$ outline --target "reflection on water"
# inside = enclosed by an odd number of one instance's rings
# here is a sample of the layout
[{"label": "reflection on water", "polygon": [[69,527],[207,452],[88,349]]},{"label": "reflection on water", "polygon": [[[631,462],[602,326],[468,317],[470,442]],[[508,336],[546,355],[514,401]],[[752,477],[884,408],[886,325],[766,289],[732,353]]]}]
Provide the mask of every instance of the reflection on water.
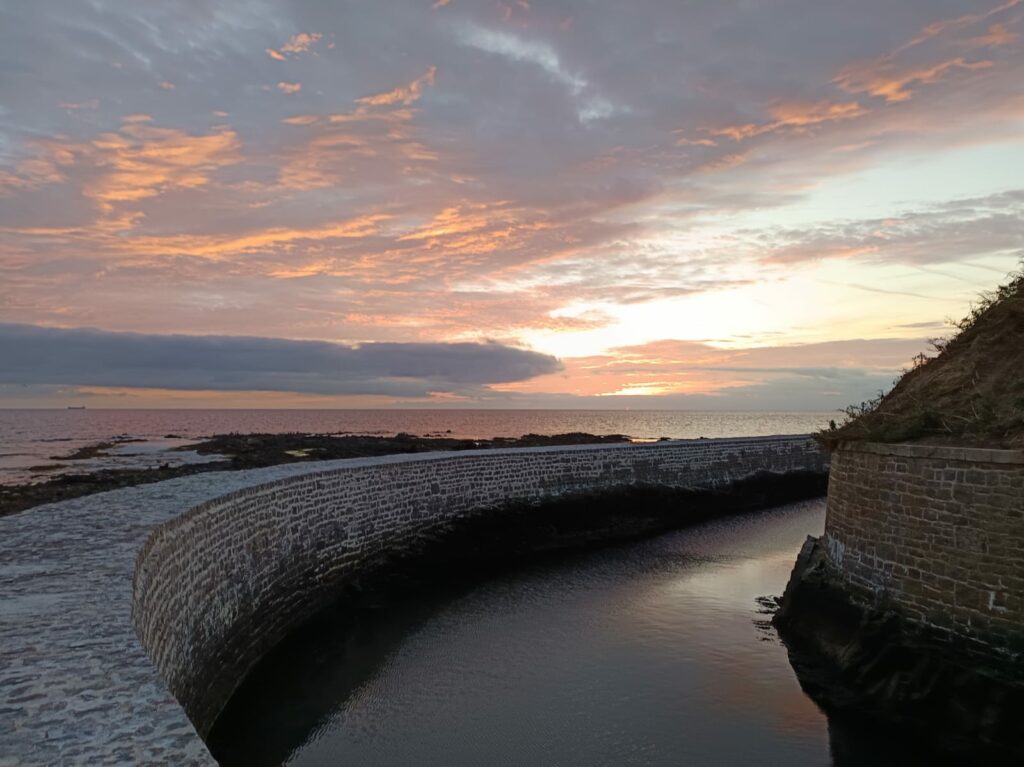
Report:
[{"label": "reflection on water", "polygon": [[[295,637],[240,691],[210,741],[215,754],[228,765],[500,765],[830,765],[829,722],[800,689],[783,648],[757,612],[756,596],[781,593],[805,535],[821,533],[825,502],[815,501],[717,522],[636,543],[528,566],[484,582],[422,595],[368,614],[327,614]],[[881,765],[891,760],[856,751],[841,763]],[[886,745],[885,757],[898,756]]]}]

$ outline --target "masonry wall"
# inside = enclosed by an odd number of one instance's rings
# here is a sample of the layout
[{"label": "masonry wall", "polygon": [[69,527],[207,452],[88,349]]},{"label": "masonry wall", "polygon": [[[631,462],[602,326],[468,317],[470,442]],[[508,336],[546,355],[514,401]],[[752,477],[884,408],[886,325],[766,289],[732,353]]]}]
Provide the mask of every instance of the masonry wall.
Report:
[{"label": "masonry wall", "polygon": [[254,663],[300,621],[322,606],[343,580],[380,554],[402,546],[415,536],[457,518],[488,513],[510,504],[532,504],[542,516],[545,502],[570,494],[642,485],[702,489],[717,488],[762,472],[824,471],[827,459],[806,436],[682,441],[644,445],[621,445],[441,453],[366,459],[333,471],[299,476],[239,491],[203,504],[155,530],[138,558],[134,586],[133,617],[139,637],[154,663],[200,733],[205,735],[234,689]]},{"label": "masonry wall", "polygon": [[911,620],[946,631],[986,652],[1006,653],[1024,636],[1024,451],[846,443],[832,454],[825,541],[830,565],[854,592],[896,607]]}]

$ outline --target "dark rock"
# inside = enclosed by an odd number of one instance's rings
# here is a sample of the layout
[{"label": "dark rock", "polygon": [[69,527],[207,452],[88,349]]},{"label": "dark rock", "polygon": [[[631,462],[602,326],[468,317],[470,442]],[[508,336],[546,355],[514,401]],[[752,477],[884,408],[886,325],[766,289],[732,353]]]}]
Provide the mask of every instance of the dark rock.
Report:
[{"label": "dark rock", "polygon": [[[243,434],[231,433],[214,436],[199,443],[178,448],[203,454],[224,456],[224,460],[178,466],[163,465],[150,469],[104,469],[85,474],[58,476],[43,482],[20,485],[0,485],[0,516],[24,510],[34,506],[121,487],[149,483],[202,472],[247,469],[301,461],[327,460],[446,450],[620,443],[631,441],[625,435],[594,435],[582,433],[551,435],[531,434],[516,438],[495,438],[491,440],[472,440],[447,437],[420,437],[405,433],[389,436],[372,435],[287,433],[281,434]],[[86,460],[105,455],[116,444],[141,440],[118,436],[112,440],[86,446],[66,455],[51,457],[53,461]],[[165,438],[177,438],[172,433]]]},{"label": "dark rock", "polygon": [[983,654],[955,636],[910,621],[883,598],[853,592],[832,575],[821,539],[806,540],[773,621],[789,651],[791,662],[804,691],[832,716],[857,715],[916,733],[944,752],[967,759],[969,763],[993,765],[1024,764],[1024,664],[1018,656],[995,657]]}]

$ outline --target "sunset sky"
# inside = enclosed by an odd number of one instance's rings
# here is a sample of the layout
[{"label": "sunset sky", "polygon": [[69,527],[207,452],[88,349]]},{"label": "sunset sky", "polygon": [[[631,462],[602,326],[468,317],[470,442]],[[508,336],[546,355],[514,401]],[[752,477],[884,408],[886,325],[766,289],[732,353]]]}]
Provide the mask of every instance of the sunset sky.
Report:
[{"label": "sunset sky", "polygon": [[402,406],[795,409],[832,410],[871,396],[968,308],[976,293],[999,283],[1024,255],[1024,1],[949,0],[654,0],[617,3],[576,0],[217,1],[37,0],[0,4],[0,407],[87,405],[91,407],[361,407]]}]

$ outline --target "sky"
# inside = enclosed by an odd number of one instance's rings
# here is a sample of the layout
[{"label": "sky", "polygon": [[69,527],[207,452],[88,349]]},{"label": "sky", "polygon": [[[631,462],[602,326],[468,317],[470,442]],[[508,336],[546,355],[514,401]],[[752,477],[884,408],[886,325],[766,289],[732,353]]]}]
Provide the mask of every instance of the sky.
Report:
[{"label": "sky", "polygon": [[837,410],[886,388],[984,290],[999,284],[1024,256],[1024,0],[637,0],[625,4],[584,0],[165,0],[37,0],[0,3],[0,407],[540,407]]}]

